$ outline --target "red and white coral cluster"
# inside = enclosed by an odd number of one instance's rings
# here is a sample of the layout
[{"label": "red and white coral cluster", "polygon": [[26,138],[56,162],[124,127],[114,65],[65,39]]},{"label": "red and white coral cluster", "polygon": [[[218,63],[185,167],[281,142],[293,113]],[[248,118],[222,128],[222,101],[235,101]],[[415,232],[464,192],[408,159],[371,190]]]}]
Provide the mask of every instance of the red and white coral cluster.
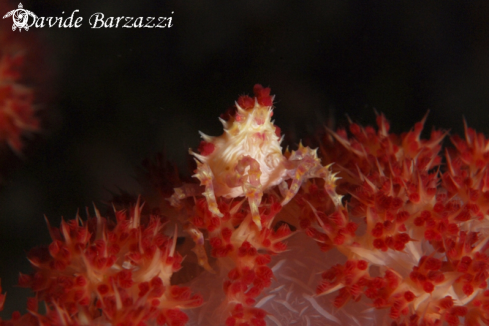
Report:
[{"label": "red and white coral cluster", "polygon": [[[489,258],[486,253],[489,248],[489,140],[466,126],[465,141],[457,136],[450,137],[453,145],[442,152],[442,142],[448,133],[434,129],[428,139],[420,138],[426,117],[407,133],[393,134],[384,115],[377,115],[377,129],[350,123],[349,130],[328,131],[318,144],[319,152],[301,144],[292,152],[282,150],[280,132],[271,119],[273,100],[269,89],[255,84],[253,97],[241,96],[234,107],[221,117],[225,132],[219,137],[204,136],[198,154],[191,151],[197,162],[194,180],[179,185],[167,199],[173,207],[160,203],[167,215],[142,214],[139,202],[129,211],[115,211],[115,220],[105,219],[97,211],[94,218],[62,222],[60,229],[49,228],[53,241],[48,247],[32,250],[28,256],[36,271],[31,275],[21,275],[19,284],[32,288],[37,296],[28,301],[28,313],[23,316],[17,313],[5,325],[163,325],[184,325],[189,318],[180,310],[201,305],[209,296],[192,295],[190,288],[172,284],[170,278],[181,266],[182,258],[175,249],[177,230],[172,237],[165,235],[164,227],[168,218],[186,232],[194,243],[193,252],[203,271],[192,283],[204,280],[201,275],[213,275],[213,281],[221,282],[219,305],[204,305],[202,309],[214,309],[210,323],[231,326],[264,326],[268,319],[278,325],[303,322],[306,326],[321,323],[318,318],[325,318],[327,323],[411,325],[489,325]],[[164,195],[171,184],[180,180],[168,165],[149,163],[149,175],[157,179],[154,183]],[[303,244],[298,256],[287,251],[286,239],[305,241],[306,237],[314,240],[325,254],[311,258],[307,256],[312,251]],[[317,271],[313,262],[327,266],[320,276],[315,293],[308,292],[313,278],[290,273],[286,266],[292,262],[306,272]],[[384,320],[364,315],[358,307],[355,314],[343,319],[347,306],[362,307],[366,311],[386,311]],[[296,315],[283,321],[277,313],[277,305]],[[286,285],[277,284],[267,293],[277,279],[291,281],[284,296],[281,291]],[[38,313],[37,304],[46,301],[47,314]],[[295,284],[304,291],[297,296],[291,294]],[[319,296],[333,297],[328,306]],[[203,318],[199,312],[195,322],[202,326]],[[297,228],[303,233],[291,238]],[[307,315],[309,307],[318,314]],[[0,295],[0,306],[6,297]]]},{"label": "red and white coral cluster", "polygon": [[[60,229],[50,227],[50,232],[53,242],[47,247],[39,247],[31,250],[28,257],[35,270],[32,275],[20,274],[19,285],[31,288],[37,296],[28,301],[28,315],[34,320],[33,325],[144,325],[150,322],[159,325],[179,326],[185,324],[189,318],[180,310],[202,305],[202,297],[197,294],[192,294],[189,288],[170,284],[170,277],[181,268],[182,257],[175,251],[176,241],[176,234],[171,238],[162,233],[167,222],[160,214],[142,215],[139,203],[129,211],[115,211],[115,221],[105,219],[95,208],[95,217],[83,221],[78,217],[68,222],[62,222]],[[44,316],[39,314],[37,308],[37,301],[45,301],[47,312]],[[20,315],[16,313],[11,322],[19,319]]]},{"label": "red and white coral cluster", "polygon": [[[371,127],[363,128],[354,123],[350,124],[350,137],[345,130],[331,131],[324,139],[321,152],[325,161],[335,161],[334,168],[342,178],[338,184],[339,191],[352,197],[345,207],[329,215],[316,213],[317,205],[303,205],[301,223],[307,234],[316,239],[325,251],[335,247],[348,258],[346,264],[334,266],[322,275],[323,281],[317,288],[318,295],[339,291],[334,302],[335,307],[340,308],[350,299],[358,301],[363,294],[376,309],[387,309],[394,325],[457,325],[463,321],[468,326],[486,324],[489,310],[483,304],[487,289],[488,267],[487,246],[487,199],[489,195],[487,191],[487,142],[483,136],[466,127],[466,141],[456,136],[451,138],[456,148],[446,151],[447,168],[442,173],[440,149],[445,133],[434,130],[428,140],[422,140],[420,136],[425,120],[415,125],[414,129],[400,136],[389,133],[389,125],[383,115],[377,115],[378,131]],[[361,232],[346,232],[358,229],[354,226],[342,232],[341,225],[349,225],[353,221]]]}]

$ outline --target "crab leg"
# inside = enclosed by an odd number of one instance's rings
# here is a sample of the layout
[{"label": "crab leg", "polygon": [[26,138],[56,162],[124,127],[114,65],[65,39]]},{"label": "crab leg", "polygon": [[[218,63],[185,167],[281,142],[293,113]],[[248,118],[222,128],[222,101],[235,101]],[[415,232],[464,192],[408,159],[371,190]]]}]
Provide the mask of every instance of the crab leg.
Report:
[{"label": "crab leg", "polygon": [[199,196],[200,195],[202,190],[200,185],[184,183],[181,187],[177,188],[174,188],[174,192],[172,196],[171,197],[167,199],[173,207],[180,207],[180,201],[186,198],[191,197]]},{"label": "crab leg", "polygon": [[193,176],[200,179],[201,185],[205,186],[205,190],[202,194],[206,199],[208,204],[208,208],[210,212],[219,217],[222,217],[223,215],[220,211],[217,203],[214,190],[213,181],[214,176],[212,171],[208,164],[199,162],[200,161],[196,160],[197,164],[197,173]]},{"label": "crab leg", "polygon": [[323,167],[321,164],[320,160],[317,156],[317,150],[313,150],[308,147],[305,147],[300,143],[297,151],[293,151],[288,161],[297,163],[297,167],[291,171],[292,182],[290,187],[286,192],[285,196],[281,204],[283,206],[287,204],[297,193],[305,180],[313,178],[322,178],[325,182],[324,187],[336,207],[341,205],[341,196],[335,192],[335,188],[336,174],[331,173],[329,169],[330,165]]},{"label": "crab leg", "polygon": [[[235,173],[227,178],[226,182],[229,187],[241,186],[245,195],[248,200],[252,217],[252,219],[260,231],[262,229],[261,218],[258,207],[260,205],[263,194],[263,190],[260,181],[261,174],[260,165],[255,159],[250,156],[244,156],[238,163],[235,168]],[[245,174],[248,167],[249,167],[247,174]]]},{"label": "crab leg", "polygon": [[189,233],[191,237],[195,244],[195,246],[192,250],[196,255],[198,260],[198,264],[211,273],[216,273],[209,264],[207,255],[205,250],[204,243],[204,238],[202,232],[195,227],[189,224],[184,227],[185,231]]}]

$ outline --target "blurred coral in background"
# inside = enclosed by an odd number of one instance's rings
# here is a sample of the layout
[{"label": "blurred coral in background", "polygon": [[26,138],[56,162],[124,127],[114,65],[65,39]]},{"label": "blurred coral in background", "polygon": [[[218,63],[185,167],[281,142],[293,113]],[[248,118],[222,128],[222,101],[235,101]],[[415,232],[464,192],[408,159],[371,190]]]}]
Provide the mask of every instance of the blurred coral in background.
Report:
[{"label": "blurred coral in background", "polygon": [[4,55],[0,62],[0,142],[4,143],[17,153],[20,154],[23,147],[22,137],[28,133],[37,131],[39,128],[39,121],[35,114],[33,103],[33,92],[27,87],[17,84],[20,74],[19,70],[23,60],[23,55],[17,55],[13,57],[8,55]]},{"label": "blurred coral in background", "polygon": [[[7,17],[0,20],[0,172],[1,178],[5,178],[6,174],[11,173],[18,164],[18,158],[27,158],[32,150],[26,151],[26,144],[36,143],[46,122],[47,115],[44,109],[52,92],[50,85],[51,74],[45,63],[45,46],[40,44],[40,36],[35,30],[28,33],[12,32],[12,18]],[[7,1],[1,1],[0,6],[0,12],[7,12],[11,7]],[[50,109],[50,114],[54,111]]]}]

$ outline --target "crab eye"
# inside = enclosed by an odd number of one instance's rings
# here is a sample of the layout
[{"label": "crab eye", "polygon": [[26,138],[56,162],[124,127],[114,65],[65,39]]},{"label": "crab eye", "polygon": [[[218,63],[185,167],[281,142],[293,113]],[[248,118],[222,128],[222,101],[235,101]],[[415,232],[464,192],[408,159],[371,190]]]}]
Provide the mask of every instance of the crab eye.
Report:
[{"label": "crab eye", "polygon": [[264,124],[264,120],[259,117],[256,117],[254,120],[254,122],[258,125],[262,125]]},{"label": "crab eye", "polygon": [[266,122],[268,114],[268,110],[264,109],[259,109],[255,111],[254,116],[254,123],[259,126],[264,124]]}]

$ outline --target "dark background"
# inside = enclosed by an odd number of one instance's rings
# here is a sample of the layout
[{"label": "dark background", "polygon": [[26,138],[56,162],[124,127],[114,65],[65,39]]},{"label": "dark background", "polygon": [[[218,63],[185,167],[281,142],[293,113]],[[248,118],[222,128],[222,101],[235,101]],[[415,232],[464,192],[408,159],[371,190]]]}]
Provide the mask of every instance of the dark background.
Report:
[{"label": "dark background", "polygon": [[[393,133],[407,131],[430,110],[426,126],[429,133],[433,126],[463,134],[463,118],[478,131],[488,133],[489,97],[489,1],[346,1],[340,0],[276,1],[70,1],[52,0],[48,1],[22,1],[25,8],[40,16],[69,16],[76,8],[84,19],[80,29],[45,28],[13,33],[10,29],[11,21],[1,27],[14,38],[28,35],[38,44],[27,49],[42,57],[42,66],[27,65],[39,73],[29,83],[37,92],[39,114],[43,119],[43,130],[27,141],[23,158],[3,152],[10,162],[5,170],[0,190],[0,274],[3,288],[8,294],[3,317],[8,318],[13,310],[24,309],[27,291],[15,287],[19,271],[30,272],[25,253],[35,245],[50,243],[43,213],[57,226],[62,216],[68,220],[94,203],[100,206],[119,188],[135,195],[143,191],[136,179],[136,169],[141,160],[163,150],[187,174],[188,147],[196,147],[199,142],[198,129],[213,136],[222,133],[217,117],[242,94],[250,93],[255,82],[271,87],[276,97],[275,120],[287,136],[287,143],[293,147],[304,137],[326,124],[346,125],[346,115],[364,125],[375,123],[375,111],[384,112],[391,123]],[[106,16],[173,16],[173,27],[164,29],[91,29],[88,20],[94,12],[102,12]],[[17,1],[5,6],[9,10],[17,8]]]}]

